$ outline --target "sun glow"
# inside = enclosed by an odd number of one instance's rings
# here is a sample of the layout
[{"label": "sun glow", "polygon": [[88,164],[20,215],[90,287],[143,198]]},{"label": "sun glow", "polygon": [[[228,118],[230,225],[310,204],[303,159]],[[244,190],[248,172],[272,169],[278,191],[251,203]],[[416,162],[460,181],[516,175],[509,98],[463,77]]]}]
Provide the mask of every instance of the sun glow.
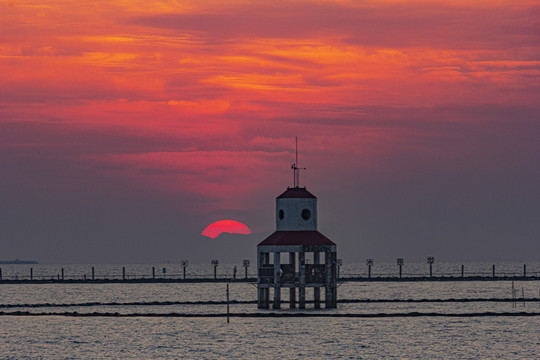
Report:
[{"label": "sun glow", "polygon": [[209,225],[203,230],[202,235],[209,237],[213,239],[218,237],[220,234],[225,233],[248,234],[252,233],[250,229],[244,224],[237,221],[231,220],[222,220],[213,223]]}]

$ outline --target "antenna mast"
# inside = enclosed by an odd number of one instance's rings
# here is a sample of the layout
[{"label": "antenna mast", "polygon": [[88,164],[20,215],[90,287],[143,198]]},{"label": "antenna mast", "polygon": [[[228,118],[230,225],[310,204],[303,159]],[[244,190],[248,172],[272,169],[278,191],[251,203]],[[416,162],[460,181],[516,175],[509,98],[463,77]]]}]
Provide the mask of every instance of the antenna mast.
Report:
[{"label": "antenna mast", "polygon": [[299,177],[300,179],[300,170],[304,170],[307,168],[301,168],[299,167],[298,154],[298,137],[295,137],[295,143],[296,147],[295,154],[295,162],[291,167],[293,170],[293,184],[296,189],[300,186]]}]

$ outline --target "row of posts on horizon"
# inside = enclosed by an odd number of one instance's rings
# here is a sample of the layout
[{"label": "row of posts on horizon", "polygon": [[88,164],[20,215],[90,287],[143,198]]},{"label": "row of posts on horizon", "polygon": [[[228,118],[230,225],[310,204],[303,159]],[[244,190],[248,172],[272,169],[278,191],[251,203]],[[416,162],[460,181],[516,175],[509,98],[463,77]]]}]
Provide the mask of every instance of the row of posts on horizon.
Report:
[{"label": "row of posts on horizon", "polygon": [[[432,256],[428,256],[430,257],[427,257],[427,263],[429,266],[429,276],[433,278],[433,265],[436,259]],[[404,263],[404,259],[402,258],[397,258],[397,265],[399,268],[399,277],[402,278],[402,274],[403,274],[402,270]],[[370,258],[366,260],[366,264],[368,267],[368,278],[371,278],[371,268],[374,264],[374,260]],[[526,264],[524,264],[523,267],[523,277],[526,277]],[[495,266],[493,263],[492,268],[492,277],[495,277]],[[461,277],[464,277],[464,265],[461,265]]]},{"label": "row of posts on horizon", "polygon": [[[217,271],[219,264],[219,260],[215,259],[210,261],[213,268],[213,277],[215,280],[218,278]],[[433,277],[433,266],[435,259],[432,255],[427,258],[427,263],[429,266],[429,277]],[[368,278],[372,278],[372,267],[374,264],[374,259],[370,258],[365,260],[368,268]],[[399,268],[399,278],[403,277],[404,258],[397,258],[397,265]],[[186,271],[189,264],[189,260],[181,260],[180,264],[183,270],[183,279],[186,280]],[[248,280],[248,269],[250,265],[250,260],[243,260],[243,266],[245,271],[244,278]],[[337,259],[337,277],[340,278],[340,269],[343,264],[342,259]],[[65,275],[64,268],[61,268],[61,274],[57,275],[58,280],[65,280]],[[91,277],[88,279],[95,280],[95,269],[93,265],[91,268]],[[122,279],[126,281],[126,268],[122,266]],[[234,265],[233,272],[233,279],[237,279],[237,267]],[[156,279],[156,270],[154,266],[152,268],[152,279]],[[526,269],[526,263],[523,266],[523,277],[526,277],[527,272]],[[492,265],[492,277],[496,277],[495,269],[495,265]],[[30,268],[30,280],[33,280],[34,275],[33,272],[33,268]],[[461,277],[464,277],[464,265],[461,265]],[[165,267],[162,270],[163,277],[165,278],[167,271]],[[0,281],[2,281],[2,270],[0,267]],[[87,280],[86,275],[84,275],[82,279]],[[309,263],[307,259],[305,263]]]},{"label": "row of posts on horizon", "polygon": [[[183,271],[183,279],[186,279],[186,270],[189,264],[188,260],[181,260],[181,264]],[[220,262],[216,259],[211,261],[212,266],[214,267],[214,279],[217,279],[217,268]],[[250,260],[243,260],[243,265],[245,269],[245,279],[248,279],[248,269],[250,265]],[[64,268],[61,268],[61,273],[57,275],[58,280],[65,280],[65,273]],[[90,279],[95,281],[95,268],[93,265],[91,268],[91,275]],[[126,281],[126,268],[122,266],[122,279]],[[156,270],[154,265],[152,268],[152,279],[156,279]],[[33,268],[30,268],[30,280],[33,280]],[[233,278],[236,279],[236,266],[234,266],[233,274]],[[167,270],[164,266],[162,272],[163,276],[165,277]],[[0,281],[3,281],[2,270],[0,267]],[[86,280],[86,275],[84,275],[84,280]]]}]

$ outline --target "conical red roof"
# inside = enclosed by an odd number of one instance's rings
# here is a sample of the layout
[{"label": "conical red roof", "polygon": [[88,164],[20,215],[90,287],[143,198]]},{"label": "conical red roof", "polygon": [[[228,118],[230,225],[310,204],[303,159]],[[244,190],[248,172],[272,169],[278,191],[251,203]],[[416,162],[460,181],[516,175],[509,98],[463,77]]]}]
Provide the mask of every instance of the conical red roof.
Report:
[{"label": "conical red roof", "polygon": [[313,198],[317,198],[312,194],[304,187],[303,188],[297,187],[293,187],[295,188],[288,188],[288,189],[276,198]]},{"label": "conical red roof", "polygon": [[318,231],[312,230],[314,231],[277,231],[272,234],[260,243],[258,244],[259,246],[276,245],[337,245],[329,239]]}]

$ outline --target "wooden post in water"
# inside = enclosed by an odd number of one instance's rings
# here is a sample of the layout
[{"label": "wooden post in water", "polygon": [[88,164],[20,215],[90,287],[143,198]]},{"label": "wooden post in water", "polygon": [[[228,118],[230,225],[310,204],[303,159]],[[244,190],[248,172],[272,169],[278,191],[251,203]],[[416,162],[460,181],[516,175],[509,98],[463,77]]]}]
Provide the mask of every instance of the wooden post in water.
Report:
[{"label": "wooden post in water", "polygon": [[30,268],[30,280],[33,280],[33,268]]},{"label": "wooden post in water", "polygon": [[402,267],[404,262],[403,258],[398,258],[397,260],[397,264],[399,267],[399,277],[402,278]]},{"label": "wooden post in water", "polygon": [[463,279],[464,275],[464,265],[461,265],[461,276]]},{"label": "wooden post in water", "polygon": [[64,280],[64,268],[61,268],[61,280]]},{"label": "wooden post in water", "polygon": [[432,276],[432,266],[434,262],[434,257],[432,256],[428,257],[427,258],[427,262],[429,265],[429,272],[431,278]]},{"label": "wooden post in water", "polygon": [[92,280],[96,279],[95,278],[95,270],[93,265],[91,270],[92,272]]},{"label": "wooden post in water", "polygon": [[2,279],[2,270],[0,267],[0,282]]},{"label": "wooden post in water", "polygon": [[122,270],[122,279],[125,280],[125,267],[123,267]]},{"label": "wooden post in water", "polygon": [[186,268],[188,265],[188,260],[181,260],[181,264],[183,268],[183,278],[185,281],[186,277]]},{"label": "wooden post in water", "polygon": [[524,264],[523,267],[523,276],[525,279],[526,275],[526,264]]},{"label": "wooden post in water", "polygon": [[371,258],[370,258],[366,260],[366,264],[368,265],[368,278],[371,278],[371,268],[374,263],[374,260]]},{"label": "wooden post in water", "polygon": [[512,281],[512,308],[515,308],[516,306],[516,293],[514,285],[514,281]]},{"label": "wooden post in water", "polygon": [[229,323],[230,322],[229,317],[230,312],[229,309],[229,284],[227,283],[226,293],[227,303],[227,323]]},{"label": "wooden post in water", "polygon": [[249,278],[248,277],[248,268],[250,264],[250,260],[243,260],[243,265],[245,269],[245,279]]},{"label": "wooden post in water", "polygon": [[155,279],[155,268],[153,265],[152,270],[152,279]]},{"label": "wooden post in water", "polygon": [[492,276],[494,279],[495,275],[495,264],[493,264],[492,267]]},{"label": "wooden post in water", "polygon": [[217,267],[219,263],[220,262],[216,259],[215,259],[211,261],[212,266],[213,264],[214,270],[214,279],[217,279]]}]

